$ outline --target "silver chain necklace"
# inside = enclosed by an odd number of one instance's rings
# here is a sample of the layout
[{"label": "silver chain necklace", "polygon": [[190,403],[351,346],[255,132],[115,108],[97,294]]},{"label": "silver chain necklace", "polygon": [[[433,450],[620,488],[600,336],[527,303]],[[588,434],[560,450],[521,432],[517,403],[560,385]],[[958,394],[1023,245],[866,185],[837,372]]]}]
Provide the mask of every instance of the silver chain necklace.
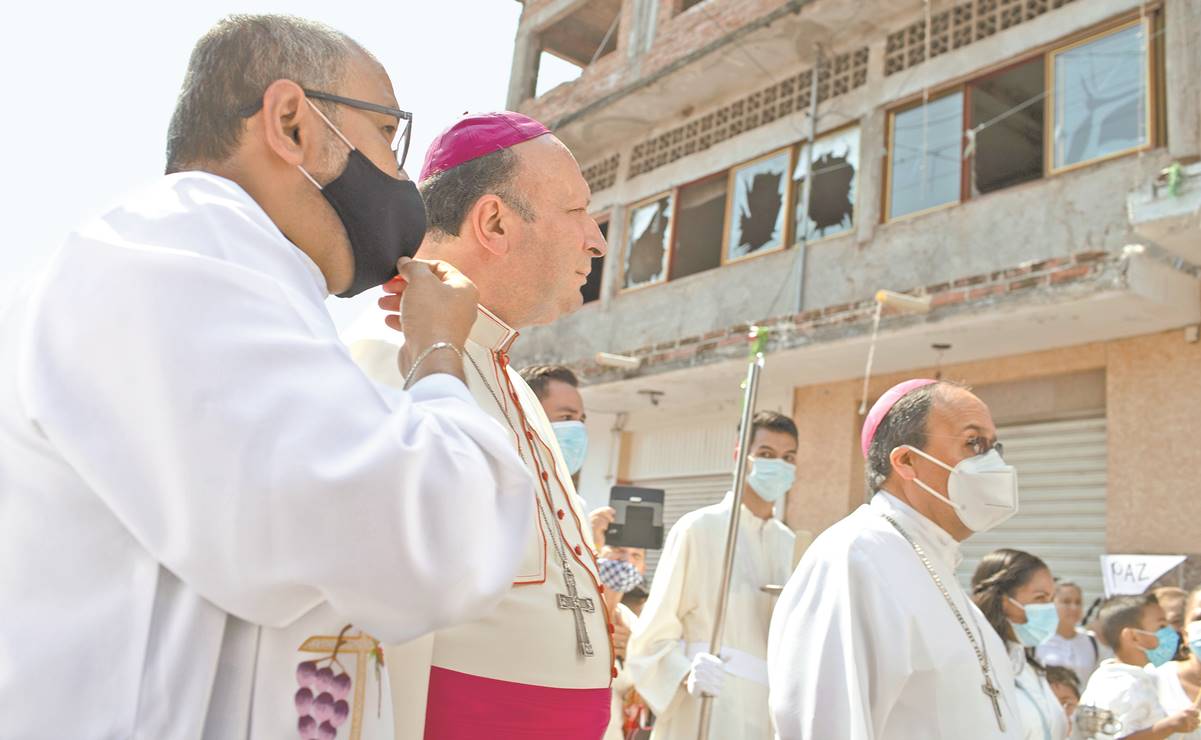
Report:
[{"label": "silver chain necklace", "polygon": [[[887,514],[881,513],[882,517],[891,524],[908,543],[917,555],[958,621],[974,650],[984,677],[984,683],[980,688],[991,701],[999,729],[1004,733],[1005,727],[998,699],[1000,692],[993,683],[991,666],[987,654],[982,648],[957,605],[956,605],[944,583],[922,548],[895,519]],[[980,629],[978,623],[975,628]]]},{"label": "silver chain necklace", "polygon": [[[535,500],[540,518],[549,534],[549,538],[560,562],[566,587],[567,594],[555,594],[558,609],[570,611],[574,617],[578,652],[585,657],[592,657],[595,653],[587,633],[582,613],[593,613],[596,608],[593,599],[579,596],[575,579],[570,567],[565,542],[558,528],[550,518],[541,496],[535,491]],[[496,404],[498,409],[516,438],[518,452],[523,462],[528,466],[523,449],[522,436],[517,430],[506,412],[498,394],[492,387],[483,371],[468,350],[465,354]],[[531,455],[539,459],[533,442],[530,440]]]}]

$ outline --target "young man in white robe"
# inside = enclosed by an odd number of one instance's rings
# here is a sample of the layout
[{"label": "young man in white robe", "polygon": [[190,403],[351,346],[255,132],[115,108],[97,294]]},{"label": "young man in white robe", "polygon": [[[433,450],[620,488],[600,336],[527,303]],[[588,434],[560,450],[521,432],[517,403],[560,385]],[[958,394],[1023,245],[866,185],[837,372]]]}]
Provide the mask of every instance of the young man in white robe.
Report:
[{"label": "young man in white robe", "polygon": [[397,641],[481,615],[507,590],[522,554],[514,541],[530,531],[532,483],[505,430],[487,417],[466,389],[460,352],[475,319],[477,290],[453,268],[399,259],[410,339],[405,362],[417,366],[408,394],[375,385],[354,365],[323,303],[330,292],[349,296],[397,274],[398,258],[412,255],[424,230],[424,210],[393,146],[408,114],[398,110],[388,75],[361,47],[333,29],[287,16],[233,16],[221,21],[196,45],[169,134],[167,175],[78,230],[20,300],[0,312],[0,735],[11,738],[392,738],[392,718],[375,638]]},{"label": "young man in white robe", "polygon": [[955,570],[961,559],[959,543],[976,532],[988,531],[1017,511],[1017,473],[1000,458],[991,414],[983,402],[961,386],[930,380],[912,380],[885,392],[867,416],[860,439],[874,498],[817,537],[787,584],[772,619],[769,666],[772,711],[781,740],[841,738],[884,740],[979,740],[1023,737],[1009,656],[999,637],[959,585]]},{"label": "young man in white robe", "polygon": [[738,499],[742,508],[720,658],[708,653],[717,608],[728,527],[734,496],[731,492],[721,503],[693,511],[681,518],[670,531],[646,604],[631,637],[627,661],[636,689],[656,715],[652,739],[697,738],[703,695],[714,697],[709,735],[712,739],[769,740],[773,735],[768,705],[767,656],[768,628],[775,597],[763,588],[784,583],[791,569],[795,537],[790,530],[773,516],[775,502],[783,498],[794,482],[798,434],[794,422],[780,413],[760,412],[754,414],[747,482]]},{"label": "young man in white robe", "polygon": [[[568,149],[535,120],[512,112],[466,116],[434,139],[420,179],[431,228],[417,256],[447,261],[468,276],[480,289],[479,317],[467,343],[467,384],[482,408],[502,425],[538,483],[527,526],[512,529],[511,536],[523,550],[521,566],[502,602],[487,618],[439,632],[424,640],[387,649],[398,719],[397,737],[460,740],[553,737],[599,739],[607,723],[615,654],[593,550],[592,531],[552,427],[538,399],[507,360],[520,327],[549,322],[583,304],[580,289],[590,271],[593,257],[605,254],[605,241],[588,211],[590,191]],[[400,384],[403,377],[388,359],[405,340],[403,308],[392,295],[381,300],[381,308],[402,314],[370,316],[362,336],[347,334],[354,354],[370,375],[385,383]]]}]

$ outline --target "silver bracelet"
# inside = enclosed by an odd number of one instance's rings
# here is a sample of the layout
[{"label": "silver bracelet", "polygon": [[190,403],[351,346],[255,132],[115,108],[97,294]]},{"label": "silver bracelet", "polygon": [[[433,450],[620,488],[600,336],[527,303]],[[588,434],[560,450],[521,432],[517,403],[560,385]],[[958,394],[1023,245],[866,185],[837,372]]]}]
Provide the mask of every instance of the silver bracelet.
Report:
[{"label": "silver bracelet", "polygon": [[420,354],[407,374],[404,383],[404,389],[408,390],[417,371],[422,363],[435,351],[447,349],[453,351],[459,358],[461,362],[463,358],[462,351],[449,342],[439,341],[424,350]]}]

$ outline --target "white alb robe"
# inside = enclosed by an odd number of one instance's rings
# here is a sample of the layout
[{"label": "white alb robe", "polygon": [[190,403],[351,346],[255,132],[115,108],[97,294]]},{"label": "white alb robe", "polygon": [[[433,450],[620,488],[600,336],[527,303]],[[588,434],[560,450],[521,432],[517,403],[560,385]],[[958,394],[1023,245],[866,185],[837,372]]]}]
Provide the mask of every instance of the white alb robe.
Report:
[{"label": "white alb robe", "polygon": [[1027,660],[1025,649],[1019,645],[1009,645],[1010,664],[1015,677],[1016,700],[1024,731],[1024,740],[1066,740],[1068,733],[1068,718],[1045,676],[1039,673]]},{"label": "white alb robe", "polygon": [[[1005,645],[959,585],[954,572],[961,558],[957,542],[941,528],[889,494],[883,492],[820,535],[808,549],[781,596],[772,620],[768,662],[773,716],[782,740],[950,740],[1024,737],[1016,706],[1014,678]],[[984,677],[977,656],[962,627],[912,547],[881,514],[889,514],[922,547],[989,659],[1006,730],[1000,731],[991,699],[983,692]]]},{"label": "white alb robe", "polygon": [[[709,651],[721,580],[722,565],[733,495],[728,493],[722,502],[686,514],[670,530],[647,601],[629,643],[627,663],[638,691],[656,715],[653,739],[697,738],[701,701],[688,693],[684,685],[695,653]],[[769,711],[766,666],[768,629],[775,597],[761,590],[764,585],[779,585],[787,579],[794,548],[794,534],[777,519],[760,519],[742,504],[723,638],[723,657],[728,657],[726,678],[720,695],[713,702],[709,736],[714,740],[733,738],[740,740],[770,740],[773,734]]]},{"label": "white alb robe", "polygon": [[199,172],[166,176],[71,236],[28,295],[0,311],[0,694],[4,708],[0,736],[18,738],[295,738],[297,664],[329,655],[340,630],[350,623],[337,665],[350,674],[351,718],[338,729],[338,738],[390,738],[391,722],[360,629],[386,640],[404,640],[482,613],[505,592],[520,559],[511,539],[530,527],[532,482],[503,428],[482,413],[459,379],[435,374],[403,394],[375,385],[354,364],[325,308],[326,284],[316,265],[286,238],[247,193],[231,181]]},{"label": "white alb robe", "polygon": [[[565,579],[550,536],[536,508],[531,506],[528,525],[506,533],[521,545],[523,556],[515,578],[497,607],[481,620],[461,624],[406,644],[387,646],[396,712],[398,740],[423,737],[430,668],[437,667],[474,676],[529,685],[573,689],[609,688],[616,669],[609,623],[600,595],[601,589],[584,501],[576,492],[553,430],[536,394],[507,362],[507,353],[520,334],[482,306],[464,351],[476,362],[464,361],[467,384],[480,407],[508,430],[510,447],[520,450],[536,479],[545,510],[566,548],[580,598],[592,598],[595,611],[583,614],[587,634],[596,654],[588,658],[578,654],[573,614],[557,607],[556,594],[565,593]],[[394,357],[404,337],[383,325],[384,312],[372,311],[344,336],[353,356],[368,375],[385,384],[400,386],[402,382]]]}]

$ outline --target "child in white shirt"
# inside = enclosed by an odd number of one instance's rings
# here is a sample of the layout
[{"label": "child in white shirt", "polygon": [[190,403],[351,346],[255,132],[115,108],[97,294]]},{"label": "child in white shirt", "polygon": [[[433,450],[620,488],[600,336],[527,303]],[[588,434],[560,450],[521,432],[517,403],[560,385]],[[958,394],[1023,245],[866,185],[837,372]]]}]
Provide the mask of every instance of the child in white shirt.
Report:
[{"label": "child in white shirt", "polygon": [[[1111,716],[1117,726],[1111,724],[1107,729],[1114,732],[1098,732],[1096,737],[1132,740],[1162,740],[1178,733],[1191,732],[1201,726],[1201,715],[1195,707],[1188,707],[1168,716],[1159,701],[1156,678],[1145,668],[1149,663],[1157,667],[1171,660],[1177,650],[1179,635],[1167,624],[1163,610],[1152,596],[1120,596],[1112,599],[1102,607],[1100,616],[1102,632],[1107,642],[1115,647],[1115,658],[1104,660],[1093,674],[1080,701],[1081,717],[1098,710]],[[1087,721],[1077,721],[1077,732],[1088,732]]]}]

